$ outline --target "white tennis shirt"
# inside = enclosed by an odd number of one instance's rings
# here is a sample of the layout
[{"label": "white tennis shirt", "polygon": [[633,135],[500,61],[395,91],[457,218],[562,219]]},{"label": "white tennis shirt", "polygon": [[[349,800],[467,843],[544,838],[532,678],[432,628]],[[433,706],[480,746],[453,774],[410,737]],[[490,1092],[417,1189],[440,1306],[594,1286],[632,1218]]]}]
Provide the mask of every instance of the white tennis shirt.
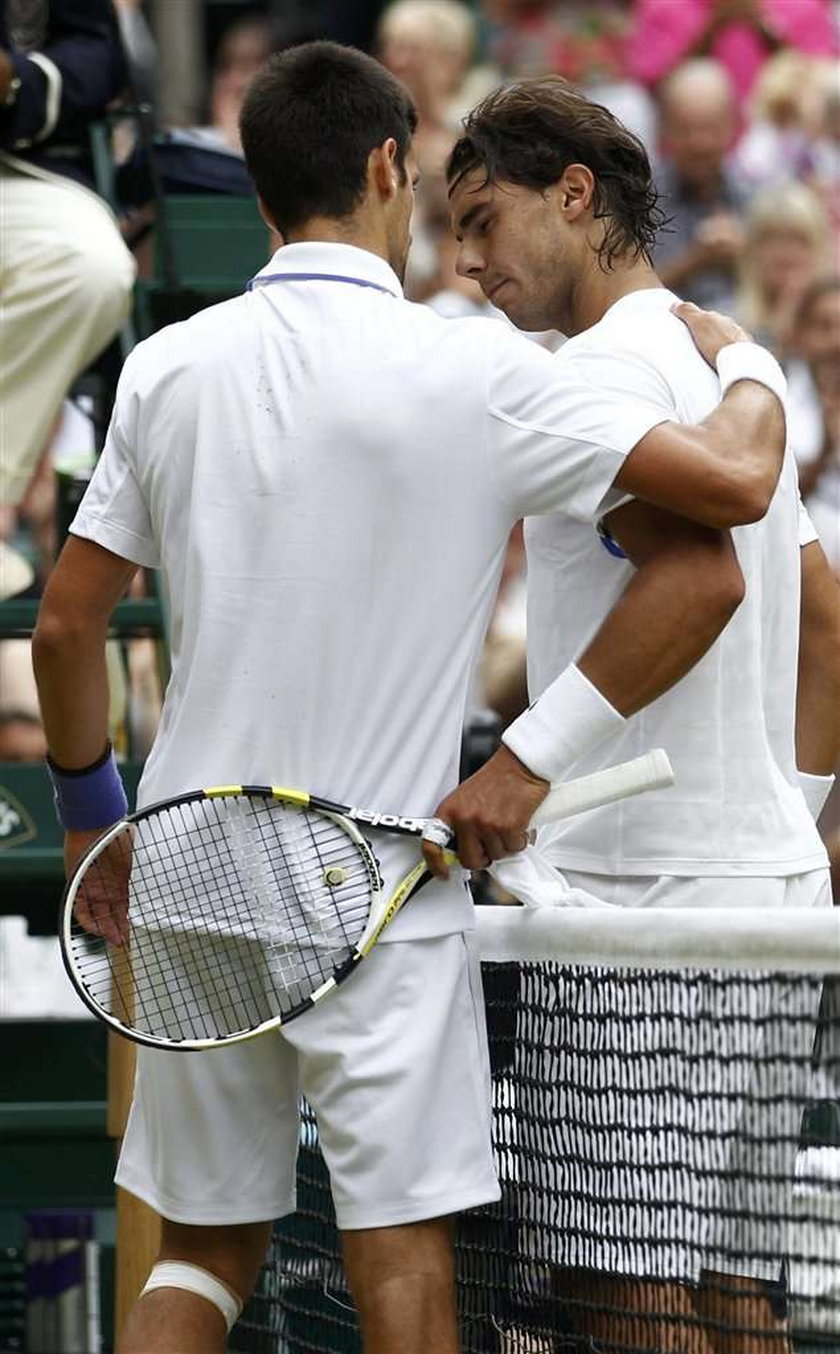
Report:
[{"label": "white tennis shirt", "polygon": [[[470,677],[488,623],[509,529],[522,515],[561,510],[591,525],[627,452],[668,414],[636,398],[611,397],[575,386],[553,357],[492,319],[448,320],[403,299],[396,275],[380,257],[346,245],[303,243],[282,247],[244,295],[168,328],[138,346],[125,364],[107,443],[71,529],[130,561],[162,570],[171,616],[172,671],[160,727],[139,787],[140,805],[196,788],[242,782],[288,785],[356,806],[417,816],[429,814],[457,781],[459,749]],[[473,924],[464,882],[430,884],[388,933],[391,939],[447,934]],[[387,883],[392,884],[417,860],[417,844],[371,832]]]},{"label": "white tennis shirt", "polygon": [[[789,451],[769,512],[761,522],[732,531],[746,586],[745,600],[712,648],[680,683],[630,719],[619,736],[607,740],[576,764],[572,773],[579,776],[661,745],[669,752],[677,778],[674,787],[605,807],[544,829],[539,842],[554,863],[577,871],[636,875],[788,875],[826,867],[826,855],[797,783],[794,741],[800,593],[800,545],[815,536],[805,516],[800,528],[796,466]],[[666,289],[651,289],[624,296],[596,325],[568,342],[553,358],[558,368],[578,385],[588,381],[601,399],[633,394],[661,411],[662,417],[688,423],[700,422],[721,399],[718,378],[697,352],[684,325],[669,312],[676,298]],[[529,690],[534,698],[586,645],[632,576],[632,565],[608,553],[590,523],[552,515],[527,522]]]}]

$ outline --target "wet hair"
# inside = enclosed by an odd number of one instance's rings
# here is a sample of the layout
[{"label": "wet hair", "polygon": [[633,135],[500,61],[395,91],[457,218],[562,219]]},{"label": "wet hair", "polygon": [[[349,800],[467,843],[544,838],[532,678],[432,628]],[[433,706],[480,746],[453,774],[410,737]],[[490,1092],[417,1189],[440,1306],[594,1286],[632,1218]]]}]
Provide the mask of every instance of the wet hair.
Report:
[{"label": "wet hair", "polygon": [[350,216],[364,198],[369,153],[391,137],[397,144],[397,166],[405,175],[405,158],[418,120],[411,98],[401,84],[374,59],[355,49],[321,41],[298,46],[271,57],[249,85],[240,117],[240,131],[246,163],[257,191],[282,235],[315,216],[338,218]]},{"label": "wet hair", "polygon": [[603,106],[595,104],[560,77],[545,76],[520,81],[491,92],[464,120],[464,131],[452,150],[445,169],[450,193],[463,177],[475,170],[483,170],[486,182],[508,182],[540,192],[558,181],[569,164],[580,163],[591,169],[595,182],[593,205],[595,217],[605,223],[605,235],[597,253],[604,271],[627,252],[650,260],[657,234],[669,219],[659,207],[647,151],[641,141]]}]

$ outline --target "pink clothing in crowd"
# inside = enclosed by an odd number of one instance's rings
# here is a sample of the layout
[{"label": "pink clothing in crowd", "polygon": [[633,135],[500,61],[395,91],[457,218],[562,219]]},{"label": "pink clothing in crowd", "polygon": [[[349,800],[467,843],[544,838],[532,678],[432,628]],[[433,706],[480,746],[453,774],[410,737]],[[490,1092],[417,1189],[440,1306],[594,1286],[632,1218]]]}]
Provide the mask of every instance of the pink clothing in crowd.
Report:
[{"label": "pink clothing in crowd", "polygon": [[[729,70],[739,101],[748,94],[769,50],[760,33],[746,20],[735,21],[720,30],[708,51],[701,53],[695,50],[716,10],[715,0],[637,0],[636,25],[627,51],[628,75],[645,84],[654,85],[683,60],[694,55],[709,55],[720,61]],[[796,48],[810,55],[830,55],[837,51],[838,43],[829,0],[757,0],[756,9],[782,44]]]}]

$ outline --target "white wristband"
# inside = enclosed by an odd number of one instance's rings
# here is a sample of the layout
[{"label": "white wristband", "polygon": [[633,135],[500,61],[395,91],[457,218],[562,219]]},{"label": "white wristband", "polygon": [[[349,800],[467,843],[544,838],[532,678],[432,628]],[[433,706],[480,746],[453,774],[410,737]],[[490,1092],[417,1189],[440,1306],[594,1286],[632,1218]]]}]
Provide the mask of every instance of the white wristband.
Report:
[{"label": "white wristband", "polygon": [[575,761],[610,735],[620,733],[627,721],[589,681],[575,664],[570,664],[529,709],[512,722],[502,735],[502,741],[532,772],[554,784],[563,780]]},{"label": "white wristband", "polygon": [[784,407],[787,388],[787,383],[783,372],[775,358],[768,350],[753,342],[739,341],[724,346],[719,352],[716,359],[716,368],[721,384],[722,398],[736,381],[749,380],[761,384],[774,393]]},{"label": "white wristband", "polygon": [[797,771],[798,780],[809,811],[815,822],[819,817],[835,782],[834,775],[823,776]]}]

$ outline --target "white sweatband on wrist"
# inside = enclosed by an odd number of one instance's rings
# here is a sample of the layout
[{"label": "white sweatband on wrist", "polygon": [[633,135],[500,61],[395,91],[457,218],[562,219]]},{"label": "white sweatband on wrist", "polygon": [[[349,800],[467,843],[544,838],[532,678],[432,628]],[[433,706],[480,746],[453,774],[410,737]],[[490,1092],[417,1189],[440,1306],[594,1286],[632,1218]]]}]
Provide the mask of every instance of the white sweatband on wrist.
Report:
[{"label": "white sweatband on wrist", "polygon": [[161,1261],[154,1266],[140,1296],[159,1288],[172,1288],[187,1291],[208,1301],[220,1311],[226,1323],[227,1332],[231,1331],[243,1309],[243,1304],[226,1285],[202,1268],[186,1262],[174,1261]]},{"label": "white sweatband on wrist", "polygon": [[563,781],[574,761],[607,738],[624,730],[626,720],[589,681],[575,664],[570,664],[528,709],[508,726],[502,736],[502,741],[530,771],[554,784]]},{"label": "white sweatband on wrist", "polygon": [[719,352],[716,359],[716,368],[721,384],[722,398],[736,381],[749,380],[759,383],[775,394],[784,408],[787,389],[787,381],[781,368],[774,356],[766,349],[754,342],[738,341],[724,346]]},{"label": "white sweatband on wrist", "polygon": [[835,775],[822,776],[804,772],[797,770],[797,777],[808,809],[815,822],[819,817],[835,783]]}]

